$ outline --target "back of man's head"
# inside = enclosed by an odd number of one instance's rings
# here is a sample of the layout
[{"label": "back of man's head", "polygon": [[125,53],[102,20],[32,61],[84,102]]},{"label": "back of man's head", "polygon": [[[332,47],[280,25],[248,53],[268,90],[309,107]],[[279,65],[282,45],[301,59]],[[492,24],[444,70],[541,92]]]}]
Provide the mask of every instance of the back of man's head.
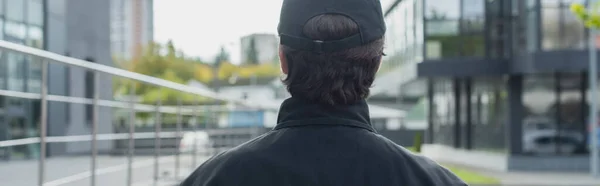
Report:
[{"label": "back of man's head", "polygon": [[[300,97],[308,101],[330,105],[342,105],[351,104],[364,99],[369,95],[369,91],[379,67],[383,51],[385,27],[381,13],[381,8],[378,0],[348,0],[347,5],[342,5],[346,1],[337,3],[331,0],[285,0],[279,30],[281,41],[281,47],[280,51],[283,71],[288,75],[283,81],[291,95],[295,97]],[[297,9],[309,8],[316,11],[306,13]],[[364,6],[355,8],[364,10],[358,11],[352,8],[352,3],[356,6]],[[315,5],[315,3],[329,3],[328,5]],[[373,5],[377,8],[364,7]],[[313,4],[305,2],[314,1]],[[323,8],[320,12],[318,8]],[[302,20],[303,15],[306,20]]]}]

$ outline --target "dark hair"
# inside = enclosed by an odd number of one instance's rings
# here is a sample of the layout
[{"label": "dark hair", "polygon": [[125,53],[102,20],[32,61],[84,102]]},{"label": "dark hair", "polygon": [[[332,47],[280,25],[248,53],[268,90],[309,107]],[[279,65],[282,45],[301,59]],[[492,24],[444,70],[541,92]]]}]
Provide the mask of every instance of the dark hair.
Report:
[{"label": "dark hair", "polygon": [[[313,102],[330,105],[339,105],[352,104],[368,97],[371,87],[380,64],[381,57],[383,54],[383,38],[381,38],[365,45],[336,52],[328,53],[317,53],[305,51],[295,50],[289,47],[281,46],[287,62],[288,68],[288,76],[282,81],[287,87],[288,92],[294,97],[300,97]],[[346,16],[335,14],[326,14],[317,16],[311,19],[306,23],[303,31],[306,36],[315,40],[339,40],[353,35],[359,33],[359,27],[355,22]]]}]

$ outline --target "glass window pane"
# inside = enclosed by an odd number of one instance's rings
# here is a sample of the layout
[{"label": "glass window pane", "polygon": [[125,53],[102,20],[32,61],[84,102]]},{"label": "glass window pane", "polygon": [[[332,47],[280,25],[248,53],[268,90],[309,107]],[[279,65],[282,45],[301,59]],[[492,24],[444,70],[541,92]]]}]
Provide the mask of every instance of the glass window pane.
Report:
[{"label": "glass window pane", "polygon": [[538,31],[539,28],[537,19],[537,15],[538,15],[536,11],[528,11],[527,22],[526,26],[527,32],[527,38],[526,36],[527,44],[527,48],[529,52],[533,52],[538,50],[538,44],[539,40]]},{"label": "glass window pane", "polygon": [[[5,82],[7,78],[8,68],[7,64],[8,64],[3,57],[3,55],[6,53],[2,51],[0,51],[0,89],[6,89],[6,85]],[[3,105],[0,100],[0,109]],[[0,96],[0,99],[2,99],[2,96]],[[2,114],[1,112],[0,115]]]},{"label": "glass window pane", "polygon": [[4,38],[4,19],[1,19],[0,17],[0,40],[3,40]]},{"label": "glass window pane", "polygon": [[43,10],[42,1],[40,0],[29,0],[28,3],[28,10],[27,8],[28,16],[28,23],[35,25],[42,26],[43,22]]},{"label": "glass window pane", "polygon": [[25,5],[25,1],[23,0],[6,0],[6,18],[10,20],[17,21],[24,21]]},{"label": "glass window pane", "polygon": [[460,0],[426,0],[425,13],[426,18],[429,19],[458,19],[460,16],[459,8],[460,4]]},{"label": "glass window pane", "polygon": [[23,57],[23,55],[14,53],[9,53],[8,58],[7,64],[8,74],[8,90],[20,91],[24,91],[24,83],[25,69],[25,65]]},{"label": "glass window pane", "polygon": [[37,48],[43,48],[43,32],[41,27],[35,26],[30,26],[28,30],[28,37],[26,45]]},{"label": "glass window pane", "polygon": [[472,84],[471,104],[473,108],[471,118],[473,128],[472,131],[472,135],[473,149],[494,152],[505,152],[506,148],[505,144],[506,140],[505,128],[508,114],[507,103],[507,92],[505,79],[500,78],[483,78],[475,79]]},{"label": "glass window pane", "polygon": [[542,43],[542,47],[545,49],[556,49],[560,48],[561,41],[560,36],[560,12],[558,8],[554,8],[544,7],[542,10],[542,38],[543,36]]},{"label": "glass window pane", "polygon": [[41,92],[41,90],[42,64],[40,60],[30,56],[27,57],[28,61],[28,73],[29,73],[27,78],[28,92],[39,93]]},{"label": "glass window pane", "polygon": [[462,11],[463,17],[483,17],[485,12],[485,0],[463,0],[463,9]]},{"label": "glass window pane", "polygon": [[0,0],[0,15],[4,15],[5,11],[4,13],[4,1],[6,0]]},{"label": "glass window pane", "polygon": [[6,21],[6,35],[9,36],[19,39],[24,39],[26,38],[27,30],[25,24],[12,21]]},{"label": "glass window pane", "polygon": [[586,43],[585,33],[585,29],[583,23],[572,13],[568,7],[563,7],[561,12],[564,18],[563,20],[563,24],[561,24],[561,28],[564,32],[563,36],[563,48],[576,49],[581,49],[585,47]]},{"label": "glass window pane", "polygon": [[483,35],[481,34],[475,34],[471,35],[466,35],[462,36],[462,51],[461,51],[463,56],[485,56],[485,40]]},{"label": "glass window pane", "polygon": [[542,7],[558,7],[560,3],[561,0],[541,0],[540,2]]}]

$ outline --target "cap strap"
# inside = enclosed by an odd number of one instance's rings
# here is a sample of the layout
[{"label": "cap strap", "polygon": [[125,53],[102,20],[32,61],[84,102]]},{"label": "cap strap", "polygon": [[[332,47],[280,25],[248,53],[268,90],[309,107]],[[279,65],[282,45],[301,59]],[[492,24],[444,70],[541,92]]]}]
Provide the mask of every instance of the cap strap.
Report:
[{"label": "cap strap", "polygon": [[297,37],[292,36],[284,34],[280,34],[280,44],[299,50],[310,51],[318,53],[333,52],[341,51],[342,50],[357,47],[363,44],[359,33],[352,36],[339,40],[329,41],[313,40]]}]

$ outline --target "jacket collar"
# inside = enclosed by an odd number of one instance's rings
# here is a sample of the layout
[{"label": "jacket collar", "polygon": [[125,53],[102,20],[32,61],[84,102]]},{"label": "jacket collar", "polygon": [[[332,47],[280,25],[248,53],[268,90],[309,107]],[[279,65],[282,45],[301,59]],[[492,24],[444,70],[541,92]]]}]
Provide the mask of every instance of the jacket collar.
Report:
[{"label": "jacket collar", "polygon": [[280,108],[277,123],[278,123],[274,130],[284,128],[304,126],[315,125],[337,125],[362,128],[374,132],[375,131],[371,124],[370,119],[368,106],[365,99],[351,105],[337,106],[331,106],[316,104],[300,98],[296,98],[292,97],[284,101]]}]

